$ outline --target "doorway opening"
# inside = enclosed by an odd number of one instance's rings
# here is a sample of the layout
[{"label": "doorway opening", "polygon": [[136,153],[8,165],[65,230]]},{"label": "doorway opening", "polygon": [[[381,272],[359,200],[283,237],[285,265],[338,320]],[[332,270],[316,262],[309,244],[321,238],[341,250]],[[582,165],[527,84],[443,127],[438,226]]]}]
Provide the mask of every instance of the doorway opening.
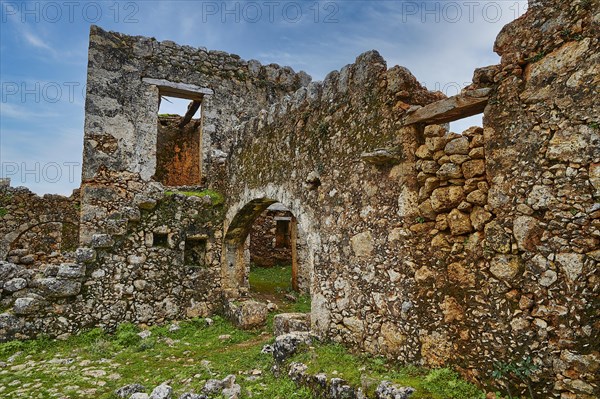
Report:
[{"label": "doorway opening", "polygon": [[[224,251],[223,280],[230,297],[250,296],[263,302],[272,302],[281,307],[287,308],[289,303],[309,292],[311,276],[307,249],[301,229],[294,214],[288,208],[272,199],[260,198],[249,202],[237,213],[230,223],[225,239]],[[306,297],[309,308],[310,300]]]}]

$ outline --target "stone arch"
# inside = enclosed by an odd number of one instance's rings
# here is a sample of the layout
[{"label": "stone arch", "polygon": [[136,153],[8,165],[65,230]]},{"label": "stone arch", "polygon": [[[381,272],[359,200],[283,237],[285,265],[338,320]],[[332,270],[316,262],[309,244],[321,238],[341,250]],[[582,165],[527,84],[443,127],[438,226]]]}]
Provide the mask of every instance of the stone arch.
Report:
[{"label": "stone arch", "polygon": [[57,219],[51,219],[46,220],[42,221],[38,221],[27,223],[22,224],[16,229],[10,233],[4,236],[2,240],[0,240],[0,259],[6,259],[7,256],[12,247],[13,243],[17,241],[25,234],[29,231],[36,227],[46,225],[52,223],[59,223],[63,225],[67,224],[76,228],[79,226],[78,221],[71,220]]},{"label": "stone arch", "polygon": [[[35,222],[24,224],[14,231],[6,235],[0,245],[0,251],[1,259],[5,259],[9,253],[24,236],[36,228],[42,228],[54,224],[61,230],[58,233],[60,237],[60,247],[60,251],[64,251],[64,244],[63,240],[65,235],[68,230],[71,230],[75,241],[77,241],[79,226],[76,221],[66,220],[54,220],[52,219],[40,222]],[[78,242],[75,242],[75,247],[77,246]]]},{"label": "stone arch", "polygon": [[293,260],[295,271],[295,285],[300,293],[312,293],[313,275],[316,245],[310,244],[319,238],[312,227],[312,220],[298,202],[285,195],[273,195],[273,192],[268,193],[262,192],[246,193],[240,201],[230,207],[225,222],[222,264],[222,283],[226,296],[233,298],[238,297],[249,288],[248,280],[249,266],[248,238],[252,226],[257,217],[271,205],[276,203],[280,203],[287,207],[294,216],[293,230],[295,245]]}]

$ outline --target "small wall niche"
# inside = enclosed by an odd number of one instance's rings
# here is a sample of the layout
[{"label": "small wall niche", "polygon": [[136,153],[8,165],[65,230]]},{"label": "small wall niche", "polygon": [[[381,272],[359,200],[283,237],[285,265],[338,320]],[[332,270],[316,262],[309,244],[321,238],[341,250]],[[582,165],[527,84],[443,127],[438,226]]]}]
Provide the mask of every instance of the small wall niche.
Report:
[{"label": "small wall niche", "polygon": [[153,235],[153,247],[159,247],[168,248],[169,246],[168,234],[166,233],[160,233],[154,232]]},{"label": "small wall niche", "polygon": [[207,266],[206,264],[207,236],[201,235],[199,236],[188,236],[185,241],[184,256],[184,265],[188,267],[194,267],[198,268]]}]

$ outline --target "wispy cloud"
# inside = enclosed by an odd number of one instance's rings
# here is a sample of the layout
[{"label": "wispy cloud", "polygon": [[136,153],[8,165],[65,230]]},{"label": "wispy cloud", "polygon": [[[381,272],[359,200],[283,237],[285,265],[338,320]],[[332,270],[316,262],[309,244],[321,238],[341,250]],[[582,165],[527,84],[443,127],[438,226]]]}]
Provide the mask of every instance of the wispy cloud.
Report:
[{"label": "wispy cloud", "polygon": [[55,51],[52,47],[37,36],[31,32],[26,30],[27,29],[23,29],[22,34],[26,42],[35,47],[38,48],[42,49],[47,50],[54,54],[56,52]]}]

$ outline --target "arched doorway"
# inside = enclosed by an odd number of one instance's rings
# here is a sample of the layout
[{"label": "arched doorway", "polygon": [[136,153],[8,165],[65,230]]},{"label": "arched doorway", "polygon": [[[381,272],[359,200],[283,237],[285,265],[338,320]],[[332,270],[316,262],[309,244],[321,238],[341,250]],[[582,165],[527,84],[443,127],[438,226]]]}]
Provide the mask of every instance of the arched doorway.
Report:
[{"label": "arched doorway", "polygon": [[[307,253],[303,235],[296,217],[290,209],[276,200],[268,198],[258,198],[247,203],[235,214],[228,227],[224,242],[223,285],[227,296],[232,298],[246,295],[250,290],[249,278],[253,257],[251,253],[251,231],[257,219],[267,223],[273,223],[274,228],[272,241],[270,244],[277,253],[273,254],[271,261],[275,261],[279,257],[284,261],[289,261],[290,273],[290,285],[293,290],[301,294],[310,293],[310,271],[308,270]],[[254,253],[254,262],[260,254]],[[268,251],[270,248],[262,248]]]}]

